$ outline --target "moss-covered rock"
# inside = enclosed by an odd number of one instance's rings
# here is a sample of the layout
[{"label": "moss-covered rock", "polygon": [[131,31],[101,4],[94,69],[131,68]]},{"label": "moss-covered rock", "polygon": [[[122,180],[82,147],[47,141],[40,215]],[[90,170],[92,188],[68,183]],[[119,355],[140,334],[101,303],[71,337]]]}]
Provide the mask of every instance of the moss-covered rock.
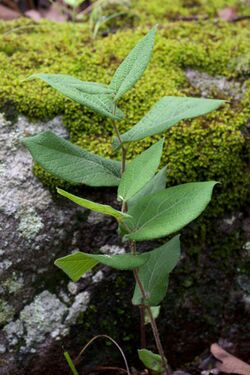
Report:
[{"label": "moss-covered rock", "polygon": [[[228,219],[210,222],[204,219],[196,229],[188,228],[183,231],[183,259],[171,277],[168,296],[164,304],[159,321],[166,352],[173,367],[178,367],[192,360],[220,336],[228,338],[243,348],[243,354],[250,350],[245,342],[246,314],[241,313],[247,308],[247,295],[236,280],[244,281],[249,268],[249,259],[242,249],[244,212],[242,208],[247,201],[247,185],[249,181],[249,159],[250,151],[247,126],[250,116],[250,60],[249,31],[247,21],[235,24],[230,24],[212,19],[219,9],[227,5],[236,5],[243,15],[245,10],[243,1],[181,0],[171,1],[132,1],[132,11],[136,13],[135,24],[145,23],[147,27],[138,27],[133,30],[124,30],[104,38],[92,39],[86,24],[55,24],[44,21],[38,24],[23,19],[12,23],[0,23],[0,106],[11,120],[15,120],[17,113],[22,113],[32,119],[46,119],[61,115],[72,141],[97,153],[110,157],[117,157],[111,151],[112,123],[65,98],[39,81],[23,82],[25,78],[35,72],[63,73],[71,74],[84,80],[108,83],[118,65],[151,24],[160,23],[152,62],[140,82],[125,96],[120,105],[126,113],[126,119],[119,123],[122,132],[133,126],[158,99],[165,95],[182,95],[199,96],[205,93],[209,96],[228,100],[227,104],[219,110],[204,117],[181,123],[166,134],[166,144],[163,163],[168,163],[168,184],[197,180],[215,179],[221,181],[211,212],[214,216],[239,207],[239,220]],[[137,309],[130,312],[130,298],[132,294],[133,284],[127,273],[107,275],[100,288],[93,288],[89,309],[85,311],[71,332],[73,339],[67,346],[76,354],[88,338],[97,333],[107,333],[124,342],[132,360],[135,364],[138,317]],[[105,243],[117,243],[115,224],[109,221],[93,224],[93,220],[86,222],[81,221],[81,229],[74,233],[72,244],[96,251]],[[47,250],[50,256],[42,259],[46,272],[46,278],[42,273],[43,285],[37,286],[39,294],[45,286],[53,293],[59,293],[60,286],[58,273],[51,272],[53,253]],[[36,263],[43,252],[29,255],[35,244],[29,226],[37,217],[30,214],[19,227],[18,235],[28,234],[30,238],[26,252],[22,254],[23,262],[28,257]],[[57,349],[57,360],[49,361],[43,358],[38,361],[36,356],[31,370],[33,374],[52,373],[51,366],[61,366],[61,341]],[[9,276],[2,284],[3,293],[20,301],[19,280],[28,284],[31,280],[18,274],[12,280]],[[0,302],[0,321],[4,324],[10,321],[22,308],[14,311],[6,298]],[[210,19],[200,22],[168,22],[178,15],[187,16],[197,13]],[[112,192],[108,190],[94,190],[92,199],[114,204]],[[34,172],[47,185],[52,188],[59,182],[36,165]],[[64,253],[71,242],[59,236],[59,242],[47,241],[46,249],[52,246]],[[129,148],[128,156],[132,156],[151,144],[152,140],[147,139]],[[49,221],[45,215],[45,229],[40,228],[40,222],[35,220],[37,230],[44,230],[48,239],[48,228],[58,231],[57,222]],[[100,362],[110,352],[110,348],[101,346],[101,350],[93,351],[93,363],[97,357]],[[70,218],[72,232],[78,224]],[[50,355],[54,355],[54,351],[49,349]],[[33,301],[33,293],[28,300]],[[221,79],[225,86],[220,85]]]},{"label": "moss-covered rock", "polygon": [[[224,93],[214,87],[211,96],[228,100],[227,104],[219,110],[207,116],[190,121],[183,122],[166,134],[166,143],[163,160],[163,164],[168,164],[168,184],[173,184],[197,180],[216,179],[222,183],[218,190],[218,198],[214,207],[214,214],[238,207],[246,201],[249,176],[247,165],[249,158],[249,144],[245,128],[250,116],[250,91],[249,70],[250,62],[249,31],[243,22],[239,24],[209,21],[196,22],[166,23],[160,27],[151,64],[143,77],[120,103],[127,117],[119,123],[120,129],[124,131],[134,125],[159,98],[165,95],[186,95],[199,96],[202,90],[191,84],[186,75],[186,69],[191,68],[215,76],[220,75],[229,81],[234,80],[242,90],[242,95],[235,99],[234,93],[228,90]],[[1,35],[0,40],[0,99],[3,105],[13,108],[33,119],[51,118],[58,114],[62,115],[72,141],[90,150],[108,157],[114,157],[111,147],[112,133],[112,121],[100,117],[81,106],[72,102],[39,81],[24,82],[24,78],[35,72],[65,73],[73,75],[85,80],[97,81],[108,83],[118,65],[146,30],[140,27],[135,30],[123,31],[104,39],[92,40],[88,29],[85,25],[55,24],[44,21],[38,24],[23,20],[8,24],[0,24]],[[128,154],[130,158],[151,143],[152,139],[147,139],[131,147]],[[35,172],[47,185],[54,186],[54,181],[37,166]],[[142,1],[137,5],[137,9],[145,5],[144,15],[150,10]],[[241,63],[244,59],[243,68]]]}]

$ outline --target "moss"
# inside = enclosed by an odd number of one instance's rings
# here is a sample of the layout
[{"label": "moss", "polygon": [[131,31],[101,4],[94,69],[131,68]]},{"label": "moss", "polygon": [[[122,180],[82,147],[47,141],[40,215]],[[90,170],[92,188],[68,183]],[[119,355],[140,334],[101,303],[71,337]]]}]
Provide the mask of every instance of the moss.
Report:
[{"label": "moss", "polygon": [[[212,75],[222,75],[231,80],[245,81],[245,93],[240,101],[232,101],[230,97],[223,96],[231,101],[221,109],[204,117],[181,123],[166,134],[166,145],[163,158],[163,164],[168,164],[168,185],[196,180],[216,179],[221,182],[214,207],[214,215],[224,211],[234,209],[246,202],[249,177],[248,165],[250,150],[246,132],[242,131],[250,116],[250,82],[248,78],[250,61],[249,30],[244,23],[231,24],[209,20],[195,23],[185,22],[172,23],[167,21],[161,26],[157,38],[152,61],[144,76],[128,94],[121,101],[120,105],[126,114],[125,120],[120,121],[119,126],[122,132],[134,125],[159,98],[165,95],[186,95],[199,96],[200,92],[189,84],[185,75],[185,69],[190,68],[206,72]],[[31,21],[23,20],[7,24],[0,22],[0,31],[17,30],[0,36],[0,100],[11,103],[17,110],[33,119],[43,119],[62,114],[64,122],[69,131],[71,140],[81,146],[108,157],[116,157],[111,150],[112,128],[111,121],[96,115],[87,109],[65,98],[40,81],[23,82],[22,80],[33,72],[68,73],[85,80],[109,82],[116,68],[132,47],[147,29],[140,27],[136,30],[123,31],[104,39],[92,40],[86,25],[55,24],[44,21],[35,25]],[[131,146],[128,153],[129,158],[138,153],[152,143],[152,139],[147,139]],[[49,187],[54,188],[56,180],[36,166],[35,172]],[[225,2],[203,1],[194,1],[197,7],[204,10],[208,6],[215,9],[225,6]],[[134,4],[134,10],[144,8],[144,16],[157,2],[141,2]],[[190,11],[192,4],[188,7],[180,0],[177,6]],[[221,97],[221,93],[215,91],[213,97]],[[164,7],[157,7],[159,12],[166,12]],[[165,19],[163,13],[158,20]],[[156,11],[150,11],[156,17]],[[155,22],[149,19],[148,23]],[[170,7],[170,1],[166,6]]]},{"label": "moss", "polygon": [[0,300],[0,326],[12,320],[14,316],[15,312],[13,307],[11,306],[5,301],[1,299]]},{"label": "moss", "polygon": [[249,9],[246,1],[234,0],[176,0],[175,2],[167,1],[155,0],[157,1],[139,0],[141,1],[132,0],[133,5],[135,10],[140,18],[141,21],[149,22],[149,20],[152,22],[159,22],[168,19],[174,19],[178,20],[179,17],[188,17],[193,15],[203,17],[213,17],[217,16],[219,10],[228,7],[232,7],[240,14],[249,14]]}]

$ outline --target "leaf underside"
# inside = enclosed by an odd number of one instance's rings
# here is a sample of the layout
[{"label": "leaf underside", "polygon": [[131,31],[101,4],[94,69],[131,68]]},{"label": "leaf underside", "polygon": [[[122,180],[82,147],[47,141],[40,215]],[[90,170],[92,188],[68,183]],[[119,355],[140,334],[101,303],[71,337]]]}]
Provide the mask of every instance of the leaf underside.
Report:
[{"label": "leaf underside", "polygon": [[153,27],[144,38],[141,39],[137,44],[131,51],[125,59],[120,65],[116,71],[112,79],[110,86],[116,93],[114,99],[116,101],[120,99],[129,89],[133,87],[143,74],[150,60],[151,55],[154,43],[155,36],[157,28]]},{"label": "leaf underside", "polygon": [[22,141],[29,150],[34,160],[44,168],[48,172],[59,178],[74,184],[85,184],[91,186],[118,186],[120,179],[120,162],[107,159],[86,151],[49,131],[47,131],[34,136],[25,138]]},{"label": "leaf underside", "polygon": [[105,85],[92,82],[85,82],[70,76],[62,74],[49,74],[39,73],[33,75],[29,77],[30,80],[38,78],[42,80],[58,91],[65,96],[80,104],[84,105],[103,116],[106,116],[118,120],[122,119],[124,116],[123,112],[117,107],[114,115],[114,102],[112,98],[112,94],[114,94],[114,90],[110,87]]}]

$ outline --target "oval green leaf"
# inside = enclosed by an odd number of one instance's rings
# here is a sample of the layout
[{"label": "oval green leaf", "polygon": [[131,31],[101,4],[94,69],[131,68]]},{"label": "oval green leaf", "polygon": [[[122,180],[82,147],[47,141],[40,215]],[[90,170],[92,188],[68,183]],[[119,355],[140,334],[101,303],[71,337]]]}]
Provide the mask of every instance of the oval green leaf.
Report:
[{"label": "oval green leaf", "polygon": [[143,74],[150,60],[151,55],[154,43],[155,36],[157,28],[155,25],[148,33],[145,37],[140,40],[121,64],[116,71],[112,79],[110,86],[116,93],[114,99],[116,101],[120,99],[129,89],[133,87]]},{"label": "oval green leaf", "polygon": [[146,367],[147,368],[151,370],[160,375],[161,374],[164,372],[164,369],[162,365],[162,360],[160,355],[156,354],[149,350],[145,349],[140,349],[139,351],[138,349],[138,354],[139,358]]},{"label": "oval green leaf", "polygon": [[163,245],[153,250],[146,253],[149,257],[146,263],[139,268],[139,277],[144,288],[147,298],[145,301],[142,301],[142,296],[138,285],[136,285],[132,301],[133,305],[140,305],[142,302],[151,306],[155,306],[159,304],[164,298],[166,294],[168,286],[168,278],[170,273],[176,265],[180,258],[180,244],[179,235],[178,235]]},{"label": "oval green leaf", "polygon": [[[163,132],[179,122],[180,120],[189,119],[203,115],[215,110],[226,102],[223,100],[187,97],[177,97],[167,96],[160,99],[142,119],[133,127],[128,131],[120,136],[123,143],[136,141],[152,135],[159,134]],[[117,149],[120,145],[119,141],[116,137],[113,142],[113,149]]]},{"label": "oval green leaf", "polygon": [[118,199],[126,201],[135,195],[138,191],[142,189],[145,185],[154,175],[160,163],[162,151],[164,140],[160,140],[160,141],[153,145],[145,151],[136,157],[129,163],[122,176],[120,182],[118,189]]},{"label": "oval green leaf", "polygon": [[120,162],[107,159],[86,151],[49,131],[47,131],[34,136],[25,138],[21,141],[29,150],[34,160],[38,163],[48,172],[59,178],[74,184],[85,184],[91,186],[118,186],[120,179]]},{"label": "oval green leaf", "polygon": [[129,209],[136,204],[138,200],[139,200],[145,196],[165,189],[166,185],[166,173],[167,167],[163,167],[145,186],[132,197],[128,200],[128,205]]},{"label": "oval green leaf", "polygon": [[206,207],[211,199],[213,188],[217,182],[212,181],[200,182],[188,183],[169,188],[159,192],[151,194],[139,200],[128,212],[131,217],[125,220],[126,227],[122,225],[122,233],[127,232],[124,239],[139,241],[159,238],[174,233],[179,230],[199,216]]}]

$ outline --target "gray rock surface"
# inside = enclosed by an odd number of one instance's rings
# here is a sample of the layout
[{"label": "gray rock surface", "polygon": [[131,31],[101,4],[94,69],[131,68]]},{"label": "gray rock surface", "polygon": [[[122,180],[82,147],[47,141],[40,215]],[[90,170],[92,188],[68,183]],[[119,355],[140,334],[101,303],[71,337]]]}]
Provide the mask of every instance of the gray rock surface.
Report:
[{"label": "gray rock surface", "polygon": [[[59,117],[47,123],[31,123],[21,116],[14,125],[8,122],[0,115],[0,260],[0,352],[1,358],[0,375],[42,375],[68,375],[68,369],[63,360],[62,345],[73,350],[76,356],[88,339],[99,333],[117,334],[118,339],[124,340],[126,347],[133,348],[138,324],[138,312],[131,308],[130,303],[134,282],[128,273],[111,273],[105,268],[97,268],[87,274],[77,283],[71,282],[61,271],[54,267],[53,263],[56,258],[80,249],[87,251],[98,251],[108,254],[122,254],[124,250],[123,244],[117,240],[115,220],[88,212],[59,197],[53,196],[32,173],[32,158],[20,143],[21,138],[28,134],[34,134],[51,128],[57,134],[68,137]],[[200,354],[201,342],[205,345],[220,332],[220,321],[223,326],[225,336],[249,353],[249,339],[246,343],[245,329],[250,324],[245,311],[250,311],[249,278],[241,264],[249,255],[249,214],[239,211],[218,220],[214,234],[227,249],[226,238],[243,230],[245,245],[243,254],[238,246],[227,253],[218,256],[218,248],[202,247],[197,268],[196,255],[192,255],[192,248],[184,249],[181,267],[172,276],[166,304],[167,308],[162,310],[162,334],[167,338],[166,345],[173,350],[168,352],[170,363],[179,367],[179,357],[186,363],[192,360],[192,353]],[[84,194],[87,198],[109,204],[114,204],[114,196],[110,189],[95,189],[90,195],[90,189],[85,189]],[[140,248],[145,251],[151,249],[152,244],[142,243]],[[93,361],[102,353],[95,351]]]},{"label": "gray rock surface", "polygon": [[187,69],[185,73],[188,80],[191,85],[196,88],[200,90],[202,96],[206,97],[210,97],[216,94],[222,96],[223,98],[226,97],[232,98],[234,100],[240,100],[245,92],[245,85],[239,82],[232,80],[229,81],[226,77],[221,76],[217,76],[213,77],[206,73],[191,69]]},{"label": "gray rock surface", "polygon": [[[0,228],[1,232],[0,243],[0,325],[2,329],[0,335],[0,353],[7,365],[8,371],[15,373],[16,369],[15,364],[17,359],[22,362],[24,357],[37,352],[41,346],[46,345],[67,335],[71,326],[75,324],[80,313],[87,309],[90,299],[88,285],[95,284],[102,280],[102,271],[91,272],[86,276],[84,290],[77,284],[71,282],[63,276],[62,272],[53,266],[53,262],[57,257],[79,249],[79,236],[83,219],[79,220],[79,215],[86,215],[84,210],[52,195],[32,173],[32,159],[29,153],[21,144],[21,140],[24,136],[36,134],[41,131],[52,130],[59,135],[67,137],[67,133],[61,122],[60,117],[46,123],[30,123],[25,117],[19,117],[17,122],[13,124],[5,120],[4,116],[0,113]],[[91,226],[95,225],[95,220],[90,219]],[[98,219],[96,223],[103,222]]]}]

